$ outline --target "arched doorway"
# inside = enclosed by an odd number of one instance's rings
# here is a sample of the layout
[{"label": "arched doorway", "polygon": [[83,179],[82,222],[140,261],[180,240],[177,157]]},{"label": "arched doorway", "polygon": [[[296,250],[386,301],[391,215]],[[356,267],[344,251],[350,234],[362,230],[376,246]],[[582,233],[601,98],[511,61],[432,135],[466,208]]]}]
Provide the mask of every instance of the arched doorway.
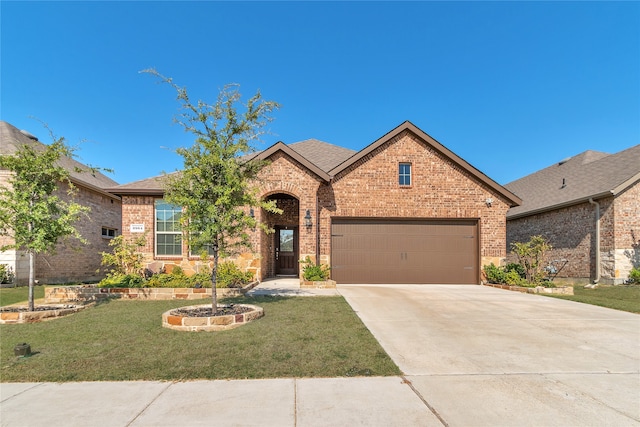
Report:
[{"label": "arched doorway", "polygon": [[263,268],[266,273],[265,277],[286,276],[297,277],[299,270],[299,200],[294,196],[283,193],[269,195],[266,200],[275,200],[278,208],[284,212],[280,215],[262,211],[262,217],[270,229],[274,229],[274,233],[263,236],[262,254],[263,260]]}]

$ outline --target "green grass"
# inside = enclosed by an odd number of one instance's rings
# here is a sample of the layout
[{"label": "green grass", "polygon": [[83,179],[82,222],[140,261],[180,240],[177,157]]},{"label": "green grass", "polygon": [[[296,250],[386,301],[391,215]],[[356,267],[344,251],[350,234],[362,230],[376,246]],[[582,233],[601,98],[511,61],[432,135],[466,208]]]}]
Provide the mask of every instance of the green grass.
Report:
[{"label": "green grass", "polygon": [[[64,318],[33,324],[0,325],[0,380],[4,382],[49,381],[58,382],[77,381],[226,379],[293,377],[334,377],[356,375],[396,376],[401,372],[342,297],[309,297],[301,298],[266,297],[244,298],[226,300],[257,304],[265,309],[265,317],[233,330],[218,332],[180,332],[161,327],[161,314],[171,308],[194,303],[183,301],[114,301],[106,302]],[[29,343],[34,355],[27,358],[15,358],[12,347],[23,342]]]},{"label": "green grass", "polygon": [[635,313],[640,313],[640,285],[632,285],[626,286],[622,285],[614,286],[600,286],[594,289],[587,289],[582,285],[574,285],[574,296],[564,295],[540,294],[547,296],[575,301]]},{"label": "green grass", "polygon": [[[21,287],[7,288],[0,288],[0,306],[4,306],[22,302],[27,302],[28,298],[28,286],[19,286]],[[44,285],[34,286],[34,299],[44,298]]]}]

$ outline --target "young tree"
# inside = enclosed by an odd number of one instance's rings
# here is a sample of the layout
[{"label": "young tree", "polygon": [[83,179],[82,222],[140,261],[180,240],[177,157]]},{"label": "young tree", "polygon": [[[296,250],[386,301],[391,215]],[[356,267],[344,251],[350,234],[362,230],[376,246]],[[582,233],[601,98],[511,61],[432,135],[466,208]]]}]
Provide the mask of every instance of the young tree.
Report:
[{"label": "young tree", "polygon": [[259,91],[243,105],[237,85],[227,85],[221,90],[215,103],[211,105],[199,100],[195,103],[191,101],[186,89],[175,84],[171,79],[161,75],[154,69],[143,70],[175,88],[182,110],[174,120],[196,137],[192,147],[176,149],[184,160],[184,168],[180,174],[166,175],[165,200],[184,209],[181,221],[183,233],[193,252],[206,251],[213,257],[212,280],[212,315],[217,311],[216,285],[219,259],[235,254],[241,248],[250,247],[250,236],[247,231],[258,225],[267,232],[266,225],[258,223],[249,213],[248,208],[259,207],[271,212],[281,213],[273,201],[260,200],[251,184],[265,163],[254,160],[243,160],[242,156],[255,151],[252,144],[264,134],[266,124],[272,120],[271,115],[279,106],[276,102],[264,100]]},{"label": "young tree", "polygon": [[521,265],[524,267],[527,281],[531,283],[538,283],[544,278],[544,263],[546,260],[546,253],[553,248],[544,237],[540,235],[532,236],[528,242],[514,242],[511,246],[512,250],[517,256]]},{"label": "young tree", "polygon": [[[57,163],[62,156],[72,157],[74,150],[66,145],[64,138],[56,139],[52,133],[53,143],[49,145],[21,145],[14,155],[0,155],[0,167],[10,171],[8,186],[0,186],[0,235],[7,236],[13,240],[12,244],[2,246],[0,250],[14,249],[26,252],[29,258],[29,290],[28,303],[30,312],[34,310],[35,258],[37,253],[53,253],[60,238],[73,236],[85,243],[73,224],[83,215],[87,215],[90,209],[72,201],[76,190],[70,179],[70,172]],[[65,201],[60,198],[59,188],[66,186],[71,201]]]}]

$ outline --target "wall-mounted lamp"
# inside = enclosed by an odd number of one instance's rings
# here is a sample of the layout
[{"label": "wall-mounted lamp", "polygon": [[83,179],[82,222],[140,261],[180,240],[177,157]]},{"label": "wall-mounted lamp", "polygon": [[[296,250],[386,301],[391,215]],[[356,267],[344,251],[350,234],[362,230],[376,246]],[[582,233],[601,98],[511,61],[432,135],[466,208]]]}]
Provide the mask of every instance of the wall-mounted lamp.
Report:
[{"label": "wall-mounted lamp", "polygon": [[311,216],[310,211],[308,208],[306,211],[306,214],[304,218],[304,224],[307,229],[310,229],[312,226],[312,220]]},{"label": "wall-mounted lamp", "polygon": [[489,197],[489,198],[486,199],[485,202],[487,206],[487,207],[491,207],[493,202],[493,199]]},{"label": "wall-mounted lamp", "polygon": [[253,219],[255,219],[255,213],[253,208],[250,208],[249,216]]}]

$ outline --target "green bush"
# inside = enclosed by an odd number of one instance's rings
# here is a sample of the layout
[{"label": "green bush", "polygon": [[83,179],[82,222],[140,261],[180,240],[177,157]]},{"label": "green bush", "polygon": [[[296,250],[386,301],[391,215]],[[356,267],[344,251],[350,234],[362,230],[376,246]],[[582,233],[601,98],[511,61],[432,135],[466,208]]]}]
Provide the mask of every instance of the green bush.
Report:
[{"label": "green bush", "polygon": [[10,266],[4,264],[0,264],[0,284],[4,284],[13,283],[15,276]]},{"label": "green bush", "polygon": [[330,272],[330,268],[325,265],[316,265],[308,256],[303,260],[299,262],[303,265],[303,278],[308,281],[324,281],[328,279]]},{"label": "green bush", "polygon": [[99,282],[98,287],[107,287],[130,288],[136,288],[143,287],[145,280],[140,276],[136,274],[110,274],[104,279]]},{"label": "green bush", "polygon": [[216,284],[217,288],[235,288],[242,287],[253,280],[253,273],[249,272],[242,272],[235,263],[229,261],[223,262],[218,265],[217,278],[217,282]]},{"label": "green bush", "polygon": [[629,282],[637,284],[640,284],[640,268],[634,268],[630,271],[629,278]]},{"label": "green bush", "polygon": [[521,264],[517,263],[509,263],[504,267],[504,271],[507,273],[514,271],[518,273],[518,274],[522,279],[526,278],[526,274],[525,269]]},{"label": "green bush", "polygon": [[489,265],[485,265],[483,268],[488,282],[498,284],[506,283],[505,278],[505,274],[504,270],[497,266],[492,263]]}]

